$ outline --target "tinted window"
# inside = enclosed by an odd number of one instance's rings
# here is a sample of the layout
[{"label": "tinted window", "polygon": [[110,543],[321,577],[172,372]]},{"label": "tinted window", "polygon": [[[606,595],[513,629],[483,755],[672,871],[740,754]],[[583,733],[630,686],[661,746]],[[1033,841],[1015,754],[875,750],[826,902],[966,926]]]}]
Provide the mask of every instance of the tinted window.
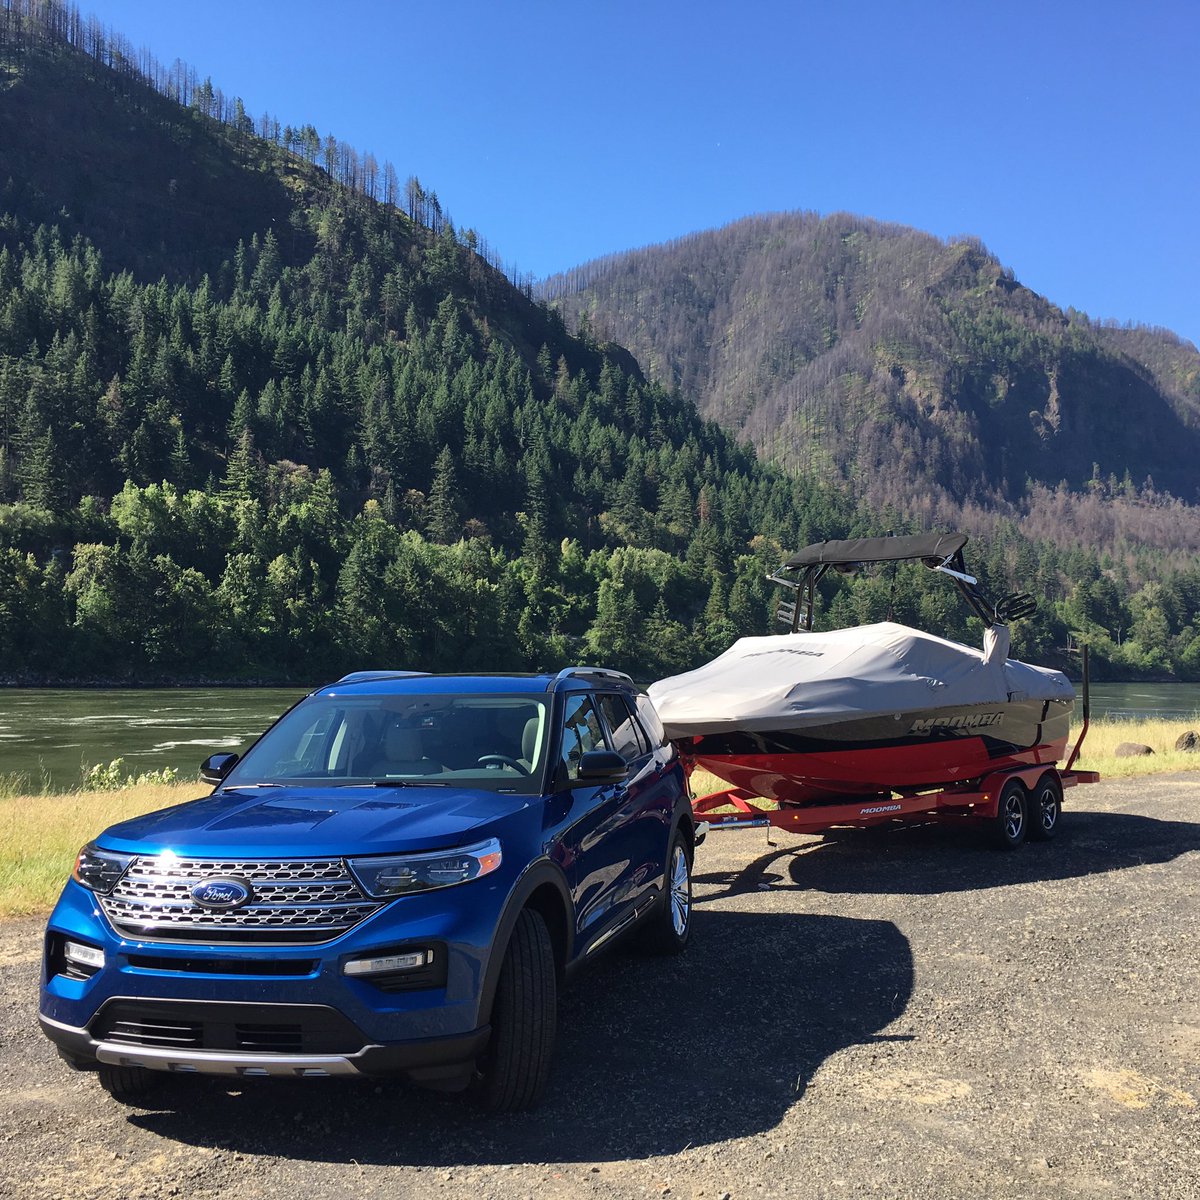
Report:
[{"label": "tinted window", "polygon": [[606,694],[598,697],[599,706],[603,714],[612,740],[613,748],[630,762],[646,753],[648,749],[642,732],[624,697],[619,695]]},{"label": "tinted window", "polygon": [[607,749],[599,717],[591,697],[586,695],[572,695],[566,700],[561,756],[568,779],[573,780],[578,778],[580,760],[583,754],[594,749]]},{"label": "tinted window", "polygon": [[661,720],[649,698],[643,694],[638,694],[637,699],[637,709],[643,727],[648,733],[653,745],[665,745],[667,740]]}]

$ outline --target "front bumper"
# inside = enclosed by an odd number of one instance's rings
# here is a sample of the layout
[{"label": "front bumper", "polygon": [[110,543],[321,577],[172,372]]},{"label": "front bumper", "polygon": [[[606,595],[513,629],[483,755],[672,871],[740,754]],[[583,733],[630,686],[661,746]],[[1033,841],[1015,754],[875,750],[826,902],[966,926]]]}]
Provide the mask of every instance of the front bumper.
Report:
[{"label": "front bumper", "polygon": [[[388,1045],[365,1045],[350,1054],[305,1054],[267,1053],[133,1045],[94,1037],[88,1028],[73,1026],[39,1015],[42,1031],[71,1059],[82,1064],[93,1062],[126,1067],[136,1066],[166,1072],[243,1077],[281,1077],[292,1078],[346,1076],[388,1077],[401,1075],[424,1084],[466,1085],[474,1068],[475,1060],[485,1047],[490,1031],[486,1026],[467,1035]],[[271,1015],[280,1016],[278,1007],[272,1006]]]}]

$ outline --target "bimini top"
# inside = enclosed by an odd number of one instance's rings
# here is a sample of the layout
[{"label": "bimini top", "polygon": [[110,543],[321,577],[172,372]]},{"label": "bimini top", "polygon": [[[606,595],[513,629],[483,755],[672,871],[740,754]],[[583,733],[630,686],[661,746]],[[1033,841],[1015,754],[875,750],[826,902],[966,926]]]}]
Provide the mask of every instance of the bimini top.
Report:
[{"label": "bimini top", "polygon": [[811,545],[796,553],[782,565],[788,570],[819,565],[839,565],[924,559],[935,559],[940,563],[960,552],[969,539],[962,533],[930,533],[921,535],[880,537],[832,541],[828,540]]}]

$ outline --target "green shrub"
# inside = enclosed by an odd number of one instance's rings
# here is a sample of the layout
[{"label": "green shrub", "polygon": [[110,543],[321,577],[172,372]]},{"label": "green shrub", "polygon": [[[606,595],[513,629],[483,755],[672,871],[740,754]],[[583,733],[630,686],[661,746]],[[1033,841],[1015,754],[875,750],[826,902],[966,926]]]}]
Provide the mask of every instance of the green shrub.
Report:
[{"label": "green shrub", "polygon": [[84,771],[81,787],[83,791],[110,791],[150,785],[173,784],[179,781],[179,773],[173,766],[138,774],[126,773],[123,759],[119,757],[106,764],[96,764]]}]

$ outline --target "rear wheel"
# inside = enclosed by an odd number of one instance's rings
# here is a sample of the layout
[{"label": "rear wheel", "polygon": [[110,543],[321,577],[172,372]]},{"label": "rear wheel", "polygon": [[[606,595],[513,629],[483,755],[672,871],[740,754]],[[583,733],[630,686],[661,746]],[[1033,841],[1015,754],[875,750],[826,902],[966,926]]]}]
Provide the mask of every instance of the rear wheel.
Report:
[{"label": "rear wheel", "polygon": [[484,1108],[493,1112],[510,1112],[533,1108],[538,1102],[548,1079],[556,1030],[557,990],[553,945],[543,917],[533,909],[525,909],[518,916],[501,970],[491,1016],[491,1038],[480,1064],[475,1094]]},{"label": "rear wheel", "polygon": [[161,1087],[166,1078],[165,1073],[152,1071],[140,1066],[119,1066],[101,1063],[98,1068],[98,1078],[101,1085],[113,1099],[123,1104],[137,1105]]},{"label": "rear wheel", "polygon": [[1006,781],[1001,790],[998,800],[996,816],[991,819],[990,833],[993,844],[1000,849],[1014,850],[1024,842],[1028,831],[1029,819],[1029,796],[1020,780],[1013,778]]},{"label": "rear wheel", "polygon": [[1029,818],[1029,838],[1033,840],[1046,841],[1055,837],[1060,823],[1062,803],[1062,788],[1060,780],[1055,773],[1047,772],[1038,782],[1031,796]]},{"label": "rear wheel", "polygon": [[646,921],[643,944],[650,952],[665,955],[680,954],[687,946],[690,938],[692,911],[692,874],[693,852],[689,840],[677,829],[673,836],[667,862],[664,895]]}]

